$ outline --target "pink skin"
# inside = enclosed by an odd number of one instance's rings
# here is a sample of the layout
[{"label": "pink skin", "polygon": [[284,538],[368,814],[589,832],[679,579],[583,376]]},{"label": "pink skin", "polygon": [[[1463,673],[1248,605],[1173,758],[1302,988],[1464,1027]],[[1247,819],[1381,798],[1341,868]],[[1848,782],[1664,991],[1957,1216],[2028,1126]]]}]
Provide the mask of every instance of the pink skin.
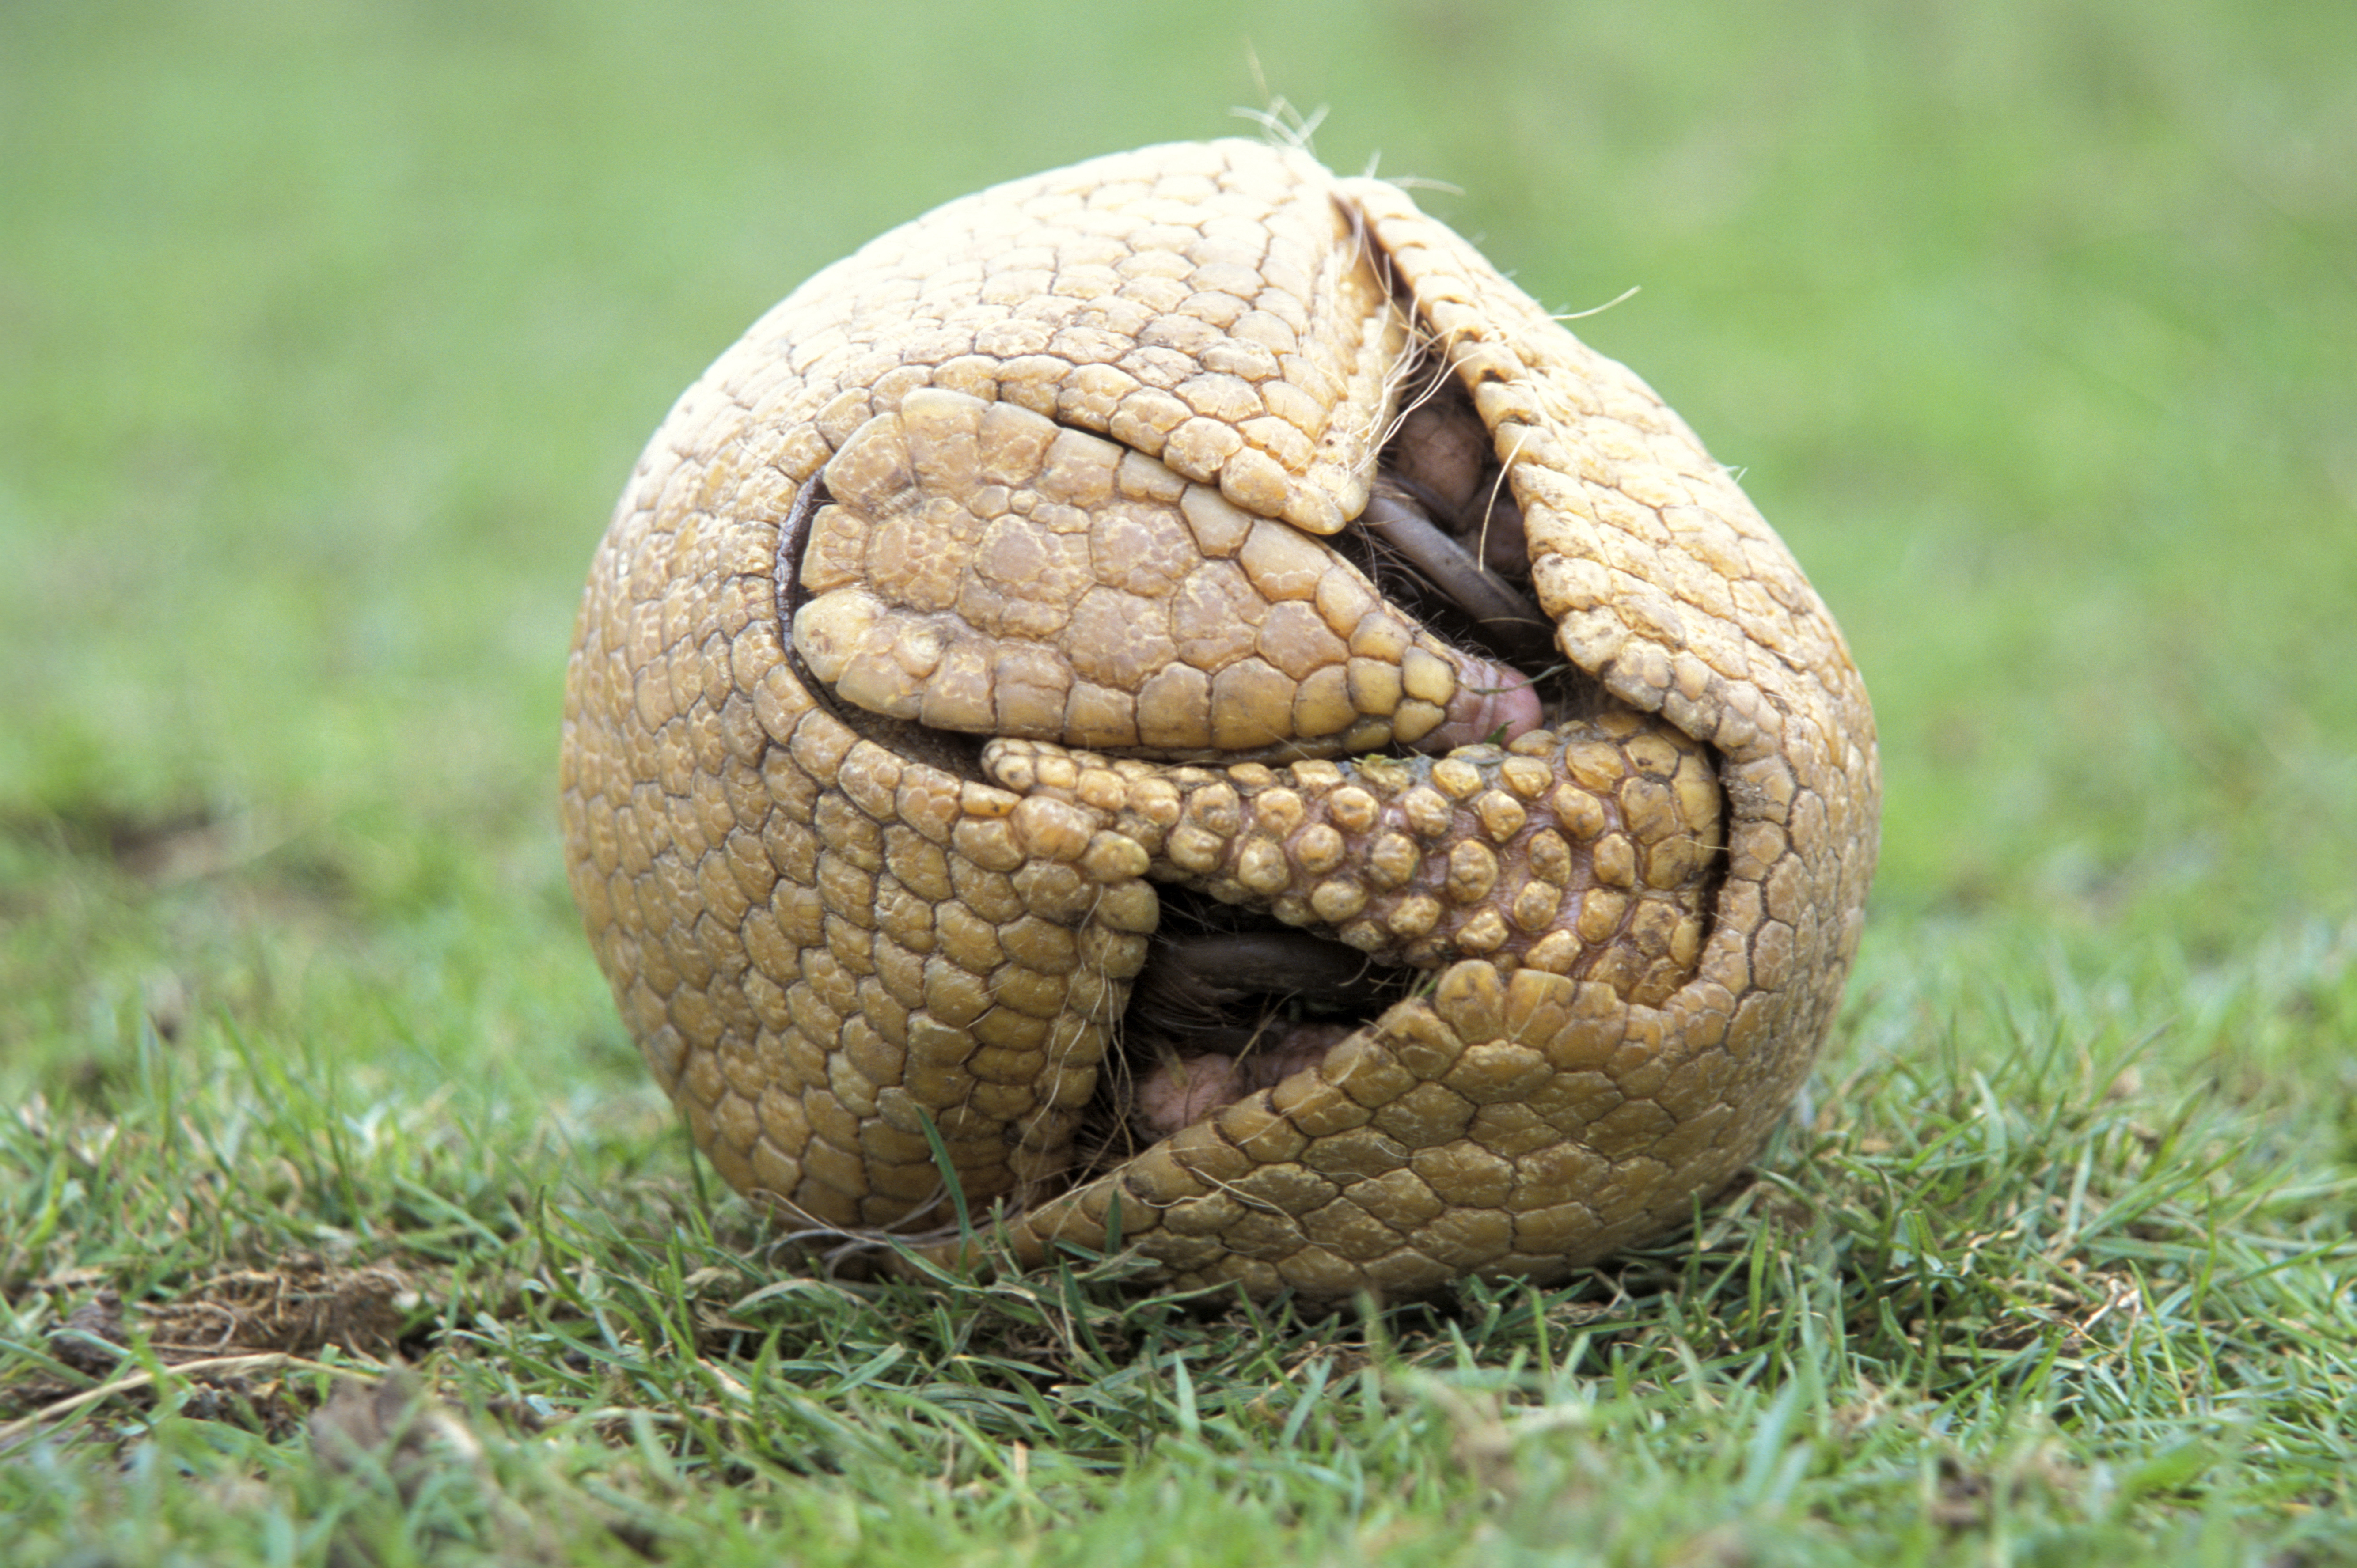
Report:
[{"label": "pink skin", "polygon": [[1163,1061],[1137,1083],[1134,1114],[1146,1132],[1156,1136],[1168,1136],[1218,1109],[1279,1082],[1294,1072],[1315,1066],[1330,1047],[1348,1036],[1350,1030],[1340,1025],[1308,1024],[1289,1027],[1272,1046],[1238,1056],[1211,1053],[1195,1054]]},{"label": "pink skin", "polygon": [[1439,754],[1464,746],[1491,742],[1507,743],[1542,725],[1541,704],[1531,678],[1509,667],[1467,657],[1459,660],[1459,688],[1448,704],[1442,724],[1413,744],[1416,750]]}]

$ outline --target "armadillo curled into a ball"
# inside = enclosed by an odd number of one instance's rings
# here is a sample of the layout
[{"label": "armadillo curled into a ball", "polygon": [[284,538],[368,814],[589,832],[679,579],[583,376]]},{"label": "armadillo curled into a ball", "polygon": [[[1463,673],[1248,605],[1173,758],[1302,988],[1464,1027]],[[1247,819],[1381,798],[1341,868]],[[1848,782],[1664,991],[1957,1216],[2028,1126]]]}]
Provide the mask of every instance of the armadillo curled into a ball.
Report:
[{"label": "armadillo curled into a ball", "polygon": [[1878,787],[1872,712],[1839,630],[1782,544],[1679,419],[1389,184],[1334,177],[1300,150],[1224,140],[1112,156],[952,201],[818,274],[752,327],[675,405],[634,472],[591,570],[568,676],[561,798],[572,885],[625,1021],[720,1174],[802,1226],[849,1234],[930,1232],[953,1221],[951,1191],[1024,1262],[1119,1242],[1169,1284],[1414,1296],[1475,1274],[1552,1279],[1675,1227],[1751,1158],[1792,1097],[1834,1014],[1857,940],[1877,841]]}]

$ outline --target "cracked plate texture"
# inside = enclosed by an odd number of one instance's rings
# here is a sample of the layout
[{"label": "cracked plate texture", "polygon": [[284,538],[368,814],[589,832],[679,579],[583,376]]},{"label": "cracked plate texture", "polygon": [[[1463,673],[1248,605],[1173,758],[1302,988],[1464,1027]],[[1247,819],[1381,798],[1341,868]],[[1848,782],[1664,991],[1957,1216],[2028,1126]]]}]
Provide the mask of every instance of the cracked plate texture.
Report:
[{"label": "cracked plate texture", "polygon": [[[1793,1094],[1835,1011],[1860,930],[1879,813],[1872,713],[1837,628],[1785,548],[1689,430],[1624,368],[1594,353],[1395,188],[1332,176],[1300,151],[1236,141],[1147,148],[994,188],[938,209],[816,275],[754,326],[676,404],[633,473],[591,570],[568,677],[561,798],[572,885],[625,1020],[721,1174],[806,1225],[848,1232],[937,1227],[950,1213],[933,1142],[1027,1261],[1062,1242],[1136,1247],[1170,1283],[1415,1294],[1474,1273],[1551,1278],[1675,1226],[1750,1158]],[[1172,941],[1173,897],[1326,938],[1395,983],[1339,1024],[1271,1012],[1251,1064],[1125,1037],[1133,982]],[[1501,600],[1422,581],[1453,565],[1505,585]],[[1436,546],[1367,542],[1404,506]],[[1528,606],[1536,642],[1512,643],[1500,604]]]}]

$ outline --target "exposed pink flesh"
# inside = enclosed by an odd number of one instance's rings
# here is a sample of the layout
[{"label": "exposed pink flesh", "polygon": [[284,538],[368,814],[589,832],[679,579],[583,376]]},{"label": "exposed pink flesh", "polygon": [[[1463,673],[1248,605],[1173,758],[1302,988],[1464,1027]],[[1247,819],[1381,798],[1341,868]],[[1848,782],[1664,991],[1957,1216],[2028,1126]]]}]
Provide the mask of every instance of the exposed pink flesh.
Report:
[{"label": "exposed pink flesh", "polygon": [[1168,1135],[1249,1094],[1274,1086],[1294,1072],[1315,1066],[1329,1049],[1349,1036],[1350,1029],[1335,1024],[1303,1024],[1288,1028],[1275,1043],[1239,1056],[1208,1053],[1188,1055],[1159,1063],[1137,1085],[1133,1112],[1145,1130],[1157,1136]]},{"label": "exposed pink flesh", "polygon": [[1460,660],[1459,689],[1448,703],[1443,723],[1414,743],[1416,749],[1438,754],[1463,746],[1493,741],[1509,742],[1542,725],[1541,703],[1531,678],[1505,665],[1468,658]]}]

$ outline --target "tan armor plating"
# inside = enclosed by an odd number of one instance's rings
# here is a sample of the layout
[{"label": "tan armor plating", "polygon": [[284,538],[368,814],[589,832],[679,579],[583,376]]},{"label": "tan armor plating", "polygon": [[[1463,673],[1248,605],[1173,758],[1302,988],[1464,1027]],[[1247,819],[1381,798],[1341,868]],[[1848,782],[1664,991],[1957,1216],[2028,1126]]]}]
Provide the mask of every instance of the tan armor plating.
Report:
[{"label": "tan armor plating", "polygon": [[[1834,1013],[1858,936],[1879,811],[1872,713],[1837,628],[1781,542],[1684,424],[1625,369],[1591,352],[1397,188],[1330,175],[1302,152],[1234,141],[1148,148],[997,188],[942,207],[819,274],[759,321],[679,403],[641,458],[592,568],[567,682],[562,805],[573,887],[626,1021],[723,1176],[804,1222],[850,1231],[936,1227],[948,1216],[935,1134],[974,1214],[997,1216],[1024,1260],[1119,1238],[1176,1284],[1233,1281],[1258,1294],[1424,1293],[1471,1273],[1552,1278],[1674,1227],[1750,1158],[1793,1094]],[[1129,1087],[1157,1068],[1124,1058],[1124,1010],[1164,917],[1160,883],[1424,974],[1303,1065],[1141,1147],[1122,1143]],[[1455,630],[1417,611],[1385,554],[1361,548],[1394,489],[1465,518],[1465,572],[1497,578],[1499,600],[1462,589]],[[1521,603],[1535,604],[1536,654],[1479,645]]]}]

